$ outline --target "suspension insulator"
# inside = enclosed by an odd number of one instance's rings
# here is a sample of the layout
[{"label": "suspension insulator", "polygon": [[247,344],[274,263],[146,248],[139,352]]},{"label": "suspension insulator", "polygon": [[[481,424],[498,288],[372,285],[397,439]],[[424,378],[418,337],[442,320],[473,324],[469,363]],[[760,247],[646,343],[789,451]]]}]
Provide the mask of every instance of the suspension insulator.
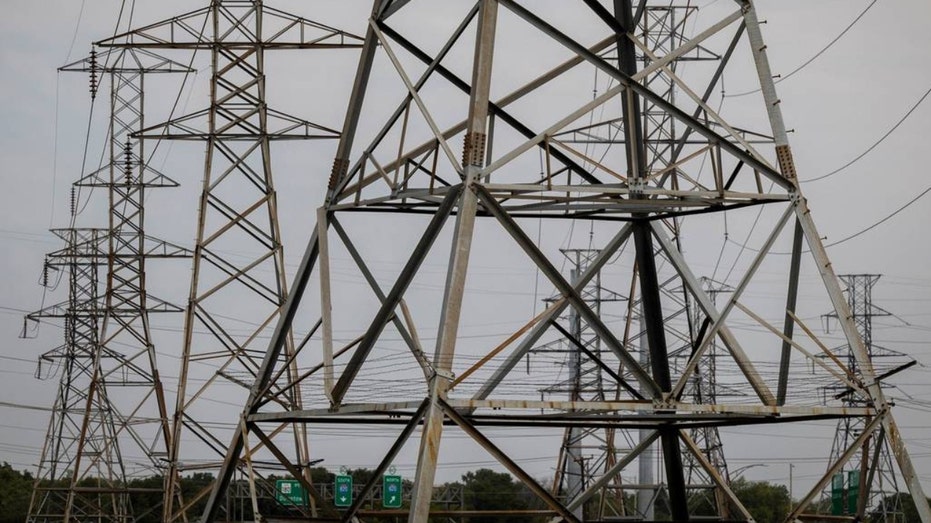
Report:
[{"label": "suspension insulator", "polygon": [[124,147],[124,167],[125,183],[127,186],[131,184],[132,178],[132,144],[128,137]]},{"label": "suspension insulator", "polygon": [[72,185],[70,195],[70,211],[72,216],[76,215],[77,207],[77,203],[76,188]]},{"label": "suspension insulator", "polygon": [[46,258],[43,265],[42,280],[42,286],[47,288],[49,285],[49,268],[50,270],[48,258]]},{"label": "suspension insulator", "polygon": [[92,100],[96,98],[99,85],[98,78],[98,65],[96,52],[93,48],[90,53],[89,66],[90,77],[89,82],[90,91]]}]

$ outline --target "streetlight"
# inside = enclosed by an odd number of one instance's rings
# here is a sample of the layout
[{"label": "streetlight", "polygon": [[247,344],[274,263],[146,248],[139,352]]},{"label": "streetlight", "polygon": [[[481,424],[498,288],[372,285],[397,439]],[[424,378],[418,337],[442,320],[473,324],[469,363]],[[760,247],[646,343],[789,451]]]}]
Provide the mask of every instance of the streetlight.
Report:
[{"label": "streetlight", "polygon": [[751,468],[758,467],[768,467],[768,464],[760,463],[756,463],[748,465],[739,468],[734,471],[731,475],[734,481],[740,478],[741,474],[742,474],[747,470]]}]

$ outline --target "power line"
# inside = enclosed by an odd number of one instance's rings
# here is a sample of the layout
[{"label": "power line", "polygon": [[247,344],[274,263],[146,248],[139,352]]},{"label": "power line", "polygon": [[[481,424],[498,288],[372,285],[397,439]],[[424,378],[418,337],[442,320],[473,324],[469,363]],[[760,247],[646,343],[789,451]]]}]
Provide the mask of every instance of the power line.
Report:
[{"label": "power line", "polygon": [[[824,47],[809,59],[785,75],[781,75],[774,83],[779,83],[793,76],[809,65],[821,56],[850,31],[866,14],[879,0],[872,0],[860,14],[839,34]],[[756,93],[762,90],[758,88],[753,90],[738,93],[730,95],[726,95],[726,97],[740,97]]]},{"label": "power line", "polygon": [[931,93],[931,86],[921,97],[891,129],[885,133],[882,137],[863,152],[842,166],[826,174],[805,180],[800,180],[800,182],[805,183],[821,180],[832,176],[842,171],[860,160],[871,152],[884,141],[904,123],[924,101]]},{"label": "power line", "polygon": [[931,185],[917,196],[890,214],[871,225],[863,229],[840,240],[828,243],[824,245],[826,248],[840,244],[857,237],[867,232],[889,220],[913,204],[928,193],[931,192]]},{"label": "power line", "polygon": [[[868,226],[839,240],[833,242],[825,243],[823,247],[828,248],[841,244],[868,232],[896,216],[910,206],[926,195],[931,191],[931,186],[929,186],[911,200],[883,218]],[[727,238],[726,241],[730,242],[742,248],[755,252],[759,252],[759,249],[756,249]],[[792,253],[786,252],[777,252],[771,251],[770,254],[783,255],[787,255]],[[810,252],[808,249],[802,252]]]}]

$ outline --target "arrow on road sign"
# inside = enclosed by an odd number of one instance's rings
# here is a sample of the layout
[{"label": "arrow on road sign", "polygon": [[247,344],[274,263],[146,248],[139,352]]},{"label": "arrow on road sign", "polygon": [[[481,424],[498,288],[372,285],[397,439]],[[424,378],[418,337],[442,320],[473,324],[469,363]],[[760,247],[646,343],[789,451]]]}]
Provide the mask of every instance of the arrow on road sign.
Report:
[{"label": "arrow on road sign", "polygon": [[347,475],[337,475],[335,478],[336,496],[334,496],[334,502],[337,507],[350,507],[352,504],[352,477]]},{"label": "arrow on road sign", "polygon": [[402,498],[401,494],[402,480],[401,476],[393,475],[385,475],[383,478],[383,493],[382,500],[384,508],[402,508]]}]

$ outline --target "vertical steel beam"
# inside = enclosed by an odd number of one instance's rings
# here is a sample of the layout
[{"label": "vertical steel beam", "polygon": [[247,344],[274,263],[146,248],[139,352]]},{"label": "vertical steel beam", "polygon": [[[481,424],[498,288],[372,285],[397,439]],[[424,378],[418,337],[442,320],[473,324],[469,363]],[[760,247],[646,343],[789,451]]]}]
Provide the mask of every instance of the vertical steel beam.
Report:
[{"label": "vertical steel beam", "polygon": [[630,371],[651,398],[659,399],[662,395],[662,389],[658,384],[637,362],[602,320],[589,308],[580,295],[559,273],[536,246],[486,189],[478,186],[477,191],[487,211],[493,215],[543,273],[589,325],[595,334],[608,346]]},{"label": "vertical steel beam", "polygon": [[[314,229],[295,276],[291,289],[282,307],[278,322],[272,335],[264,358],[246,403],[245,414],[252,414],[257,407],[257,401],[267,386],[291,331],[291,327],[301,302],[319,253],[316,228]],[[228,447],[227,452],[205,506],[202,519],[205,523],[214,521],[233,475],[239,463],[244,441],[241,429],[237,428]]]},{"label": "vertical steel beam", "polygon": [[[634,218],[641,218],[633,223],[633,233],[636,250],[635,255],[642,301],[642,319],[650,353],[650,359],[653,378],[663,393],[669,393],[672,389],[667,346],[665,336],[665,327],[650,224],[646,220],[647,216],[634,214]],[[622,96],[628,179],[633,187],[641,185],[646,177],[646,146],[643,135],[640,97],[629,87]],[[667,477],[672,516],[677,521],[689,521],[684,472],[678,437],[675,430],[660,428],[664,464]],[[634,10],[630,0],[614,0],[614,15],[617,22],[616,32],[618,60],[618,70],[630,77],[637,73],[636,48],[631,37],[635,31]]]},{"label": "vertical steel beam", "polygon": [[345,523],[351,520],[362,506],[367,500],[369,494],[383,475],[388,469],[394,459],[420,423],[426,411],[430,399],[425,399],[421,405],[414,413],[380,463],[372,472],[370,480],[363,486],[362,491],[355,494],[355,500],[351,506],[344,514],[342,520]]},{"label": "vertical steel beam", "polygon": [[[327,203],[332,203],[348,182],[347,176],[349,164],[349,157],[352,150],[371,73],[372,66],[378,45],[378,39],[372,24],[368,24],[354,81],[344,122],[340,136],[330,177],[326,199]],[[380,15],[384,7],[391,3],[387,0],[373,0],[372,19]]]},{"label": "vertical steel beam", "polygon": [[[715,331],[715,335],[720,335],[738,366],[764,405],[774,405],[774,397],[753,364],[730,329],[724,324],[724,320],[713,302],[689,268],[683,256],[677,247],[665,234],[659,223],[653,221],[652,225],[653,233],[660,243],[661,247],[681,278],[685,286],[695,298],[701,308],[713,324],[721,323]],[[696,342],[701,342],[701,337]]]},{"label": "vertical steel beam", "polygon": [[[793,338],[795,322],[793,316],[796,310],[799,281],[800,265],[802,250],[803,232],[800,222],[796,219],[789,269],[789,277],[785,317],[783,331],[785,338],[789,339]],[[787,340],[782,343],[777,391],[776,404],[780,406],[785,404],[787,392],[791,351],[791,345]]]},{"label": "vertical steel beam", "polygon": [[812,219],[805,199],[801,197],[796,209],[798,219],[802,226],[808,246],[834,308],[848,344],[856,359],[875,408],[881,413],[880,418],[903,478],[915,503],[922,523],[931,523],[931,507],[921,501],[927,499],[903,439],[891,413],[887,411],[889,406],[879,383],[870,357],[857,329],[856,324],[820,237]]},{"label": "vertical steel beam", "polygon": [[791,189],[792,185],[786,178],[752,155],[716,132],[702,122],[683,111],[660,95],[655,93],[645,86],[634,80],[630,76],[578,43],[513,0],[499,0],[499,3],[537,28],[542,32],[606,73],[633,92],[652,103],[708,140],[714,143],[733,156],[743,161],[755,170],[781,187]]},{"label": "vertical steel beam", "polygon": [[[805,198],[800,196],[796,210],[798,221],[829,296],[849,346],[856,359],[875,406],[881,413],[882,423],[907,486],[914,500],[922,523],[931,523],[931,508],[924,501],[926,497],[903,440],[891,413],[886,411],[888,406],[881,387],[877,381],[870,357],[839,285],[837,276],[828,258],[822,241],[812,219]],[[745,6],[745,22],[759,79],[776,145],[777,158],[783,175],[792,181],[796,192],[800,192],[794,163],[780,106],[755,8],[751,0],[742,0]]]},{"label": "vertical steel beam", "polygon": [[409,523],[425,523],[428,519],[437,462],[442,435],[444,414],[439,402],[444,399],[452,379],[452,369],[477,207],[477,197],[473,189],[485,160],[486,134],[498,6],[496,0],[480,0],[468,117],[463,149],[464,187],[461,197],[449,265],[434,360],[435,373],[430,384],[430,401],[423,429],[409,519]]}]

